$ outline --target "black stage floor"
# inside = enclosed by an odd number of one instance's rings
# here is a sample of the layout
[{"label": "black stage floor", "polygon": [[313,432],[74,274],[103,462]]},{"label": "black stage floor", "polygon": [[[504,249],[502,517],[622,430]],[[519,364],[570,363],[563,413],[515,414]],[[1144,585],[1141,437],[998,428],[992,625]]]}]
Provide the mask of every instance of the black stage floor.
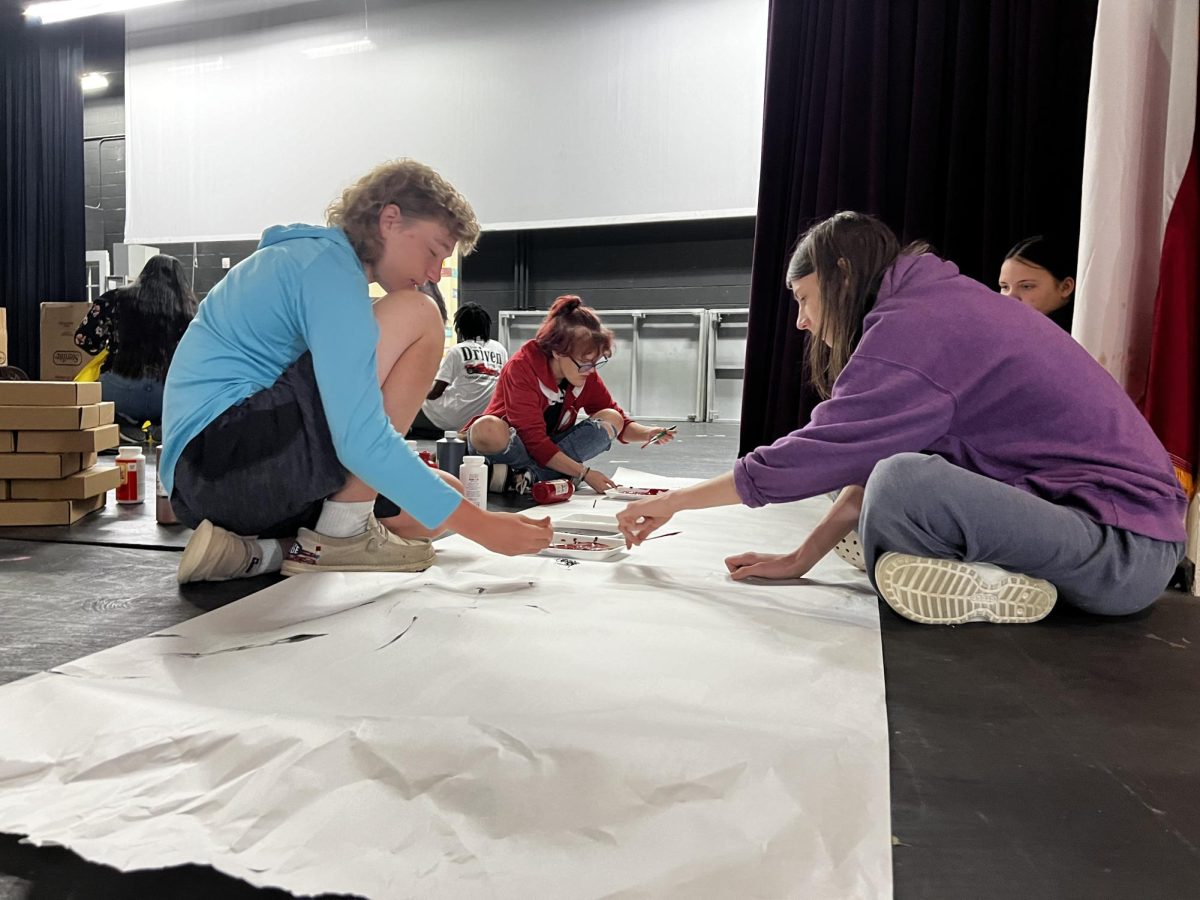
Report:
[{"label": "black stage floor", "polygon": [[[1030,626],[934,628],[912,624],[880,607],[891,751],[893,854],[896,898],[1195,898],[1200,892],[1200,602],[1170,592],[1143,616],[1107,621],[1057,608],[1045,622]],[[142,513],[111,507],[69,529],[0,529],[0,683],[8,682],[177,623],[263,588],[276,578],[177,587],[174,572],[187,530],[157,528],[149,504]],[[259,890],[207,868],[193,867],[125,875],[84,861],[66,850],[23,847],[15,836],[0,836],[0,899],[283,897],[283,892]],[[671,449],[615,448],[606,461],[673,475],[711,475],[727,469],[736,448],[736,425],[681,425],[682,439]]]}]

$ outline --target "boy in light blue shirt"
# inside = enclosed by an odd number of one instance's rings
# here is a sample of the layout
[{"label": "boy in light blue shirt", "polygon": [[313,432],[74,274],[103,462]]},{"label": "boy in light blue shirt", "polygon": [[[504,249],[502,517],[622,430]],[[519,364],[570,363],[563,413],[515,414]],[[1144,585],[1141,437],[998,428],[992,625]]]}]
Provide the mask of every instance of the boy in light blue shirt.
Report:
[{"label": "boy in light blue shirt", "polygon": [[[403,440],[441,357],[443,329],[436,309],[416,287],[440,278],[442,261],[459,245],[464,255],[474,248],[480,229],[468,201],[427,165],[404,159],[383,164],[348,188],[328,209],[328,227],[289,225],[267,229],[258,249],[209,293],[179,345],[166,379],[161,476],[179,520],[197,529],[180,561],[179,582],[229,579],[279,570],[288,575],[312,571],[421,571],[433,563],[432,534],[448,527],[494,551],[509,554],[531,553],[548,546],[552,533],[549,521],[477,509],[412,453]],[[404,511],[380,522],[373,512],[380,493]],[[389,293],[372,306],[368,283],[377,282]]]}]

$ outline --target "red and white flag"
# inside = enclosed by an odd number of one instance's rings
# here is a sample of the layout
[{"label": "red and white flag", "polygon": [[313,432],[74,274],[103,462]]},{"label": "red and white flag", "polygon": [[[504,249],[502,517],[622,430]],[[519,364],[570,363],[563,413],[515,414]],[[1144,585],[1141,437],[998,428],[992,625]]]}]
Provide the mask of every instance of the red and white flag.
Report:
[{"label": "red and white flag", "polygon": [[[1118,380],[1141,409],[1171,455],[1181,484],[1193,495],[1200,470],[1200,174],[1197,170],[1197,92],[1200,38],[1199,0],[1100,0],[1094,43],[1085,146],[1080,246],[1074,336]],[[1200,501],[1194,497],[1189,516],[1189,559],[1200,558]]]},{"label": "red and white flag", "polygon": [[1140,403],[1147,387],[1164,237],[1193,149],[1196,122],[1199,3],[1195,0],[1100,0],[1095,34],[1085,142],[1078,284],[1073,335]]}]

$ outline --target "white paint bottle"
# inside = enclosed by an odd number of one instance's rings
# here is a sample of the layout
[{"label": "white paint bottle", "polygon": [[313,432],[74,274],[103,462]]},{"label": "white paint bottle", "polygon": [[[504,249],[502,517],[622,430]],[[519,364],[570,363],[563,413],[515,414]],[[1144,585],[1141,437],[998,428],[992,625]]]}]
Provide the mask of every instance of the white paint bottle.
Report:
[{"label": "white paint bottle", "polygon": [[488,478],[485,458],[477,455],[469,455],[463,457],[458,476],[464,487],[464,493],[467,500],[483,510],[487,510],[487,484]]}]

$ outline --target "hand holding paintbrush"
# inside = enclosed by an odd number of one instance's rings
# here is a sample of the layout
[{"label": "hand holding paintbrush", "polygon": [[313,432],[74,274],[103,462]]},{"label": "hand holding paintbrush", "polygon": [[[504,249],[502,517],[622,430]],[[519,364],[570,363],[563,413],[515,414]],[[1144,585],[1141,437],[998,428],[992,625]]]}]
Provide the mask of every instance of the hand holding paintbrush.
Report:
[{"label": "hand holding paintbrush", "polygon": [[675,437],[675,433],[677,426],[672,425],[668,428],[659,428],[653,432],[649,438],[641,445],[641,449],[644,449],[651,444],[667,443]]}]

